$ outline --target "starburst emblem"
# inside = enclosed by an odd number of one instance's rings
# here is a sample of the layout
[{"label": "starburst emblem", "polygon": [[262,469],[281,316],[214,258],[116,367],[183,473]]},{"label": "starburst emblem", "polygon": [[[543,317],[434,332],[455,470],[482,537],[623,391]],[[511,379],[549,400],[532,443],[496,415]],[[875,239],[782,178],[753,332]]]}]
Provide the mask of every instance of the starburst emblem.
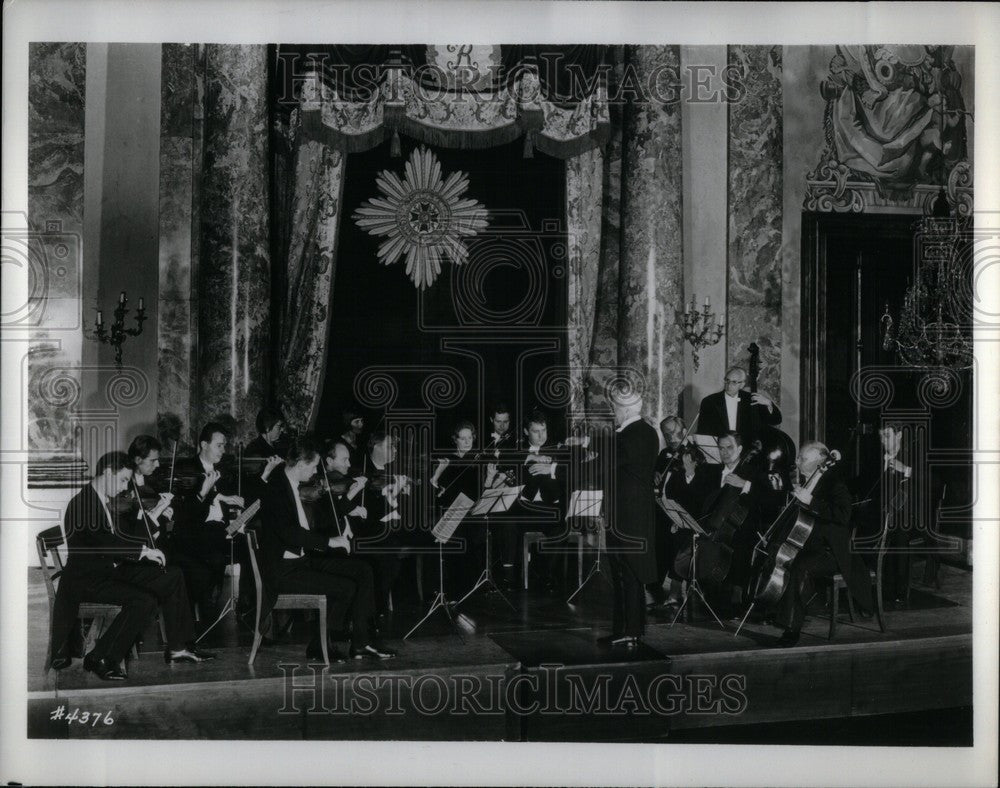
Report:
[{"label": "starburst emblem", "polygon": [[469,187],[469,176],[459,170],[442,179],[441,164],[430,150],[422,147],[412,153],[404,168],[404,178],[384,169],[375,179],[382,196],[369,199],[354,212],[353,218],[358,225],[372,236],[384,237],[376,252],[382,265],[394,265],[405,255],[406,272],[419,290],[431,285],[440,273],[442,261],[446,259],[455,265],[463,264],[469,258],[464,239],[475,236],[488,225],[486,207],[474,199],[461,197]]}]

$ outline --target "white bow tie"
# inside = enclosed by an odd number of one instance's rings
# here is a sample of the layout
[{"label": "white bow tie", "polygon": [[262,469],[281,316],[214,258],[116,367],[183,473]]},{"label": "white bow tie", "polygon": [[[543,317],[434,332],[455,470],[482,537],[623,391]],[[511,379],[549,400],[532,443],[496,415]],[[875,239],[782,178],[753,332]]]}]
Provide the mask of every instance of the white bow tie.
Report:
[{"label": "white bow tie", "polygon": [[538,454],[541,447],[535,446],[530,446],[529,445],[528,450],[529,453]]}]

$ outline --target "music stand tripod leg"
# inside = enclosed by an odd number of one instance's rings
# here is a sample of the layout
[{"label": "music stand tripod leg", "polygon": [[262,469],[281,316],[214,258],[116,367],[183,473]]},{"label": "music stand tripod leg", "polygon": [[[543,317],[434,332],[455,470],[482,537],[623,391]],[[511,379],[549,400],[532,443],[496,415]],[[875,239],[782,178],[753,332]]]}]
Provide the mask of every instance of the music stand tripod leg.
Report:
[{"label": "music stand tripod leg", "polygon": [[[227,614],[231,612],[235,615],[237,608],[238,590],[236,584],[235,574],[231,572],[230,579],[230,596],[220,611],[217,617],[194,641],[196,645],[225,618]],[[234,544],[235,540],[234,536],[227,536],[230,544],[230,567],[234,565],[235,561]]]},{"label": "music stand tripod leg", "polygon": [[598,532],[597,541],[597,552],[594,564],[591,567],[587,575],[583,580],[575,591],[567,598],[566,603],[570,604],[575,597],[584,589],[591,579],[599,575],[603,575],[604,572],[601,566],[601,534]]},{"label": "music stand tripod leg", "polygon": [[403,638],[404,641],[420,628],[432,615],[439,608],[443,608],[450,622],[462,641],[464,642],[464,637],[462,631],[449,608],[451,604],[448,600],[444,590],[443,579],[443,545],[439,540],[439,588],[426,615],[412,627]]},{"label": "music stand tripod leg", "polygon": [[490,542],[488,517],[486,517],[486,537],[485,566],[483,571],[472,588],[460,599],[455,604],[456,609],[460,605],[482,587],[486,586],[488,593],[499,595],[503,600],[516,613],[516,609],[493,579],[491,568]]}]

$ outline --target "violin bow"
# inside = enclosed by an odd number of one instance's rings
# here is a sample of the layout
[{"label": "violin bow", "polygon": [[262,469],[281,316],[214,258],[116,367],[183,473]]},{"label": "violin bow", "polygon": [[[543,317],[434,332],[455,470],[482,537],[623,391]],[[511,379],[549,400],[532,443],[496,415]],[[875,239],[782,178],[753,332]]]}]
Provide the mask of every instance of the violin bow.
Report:
[{"label": "violin bow", "polygon": [[[136,498],[141,516],[144,523],[149,541],[149,549],[153,550],[157,549],[149,521],[149,518],[141,499],[141,496],[133,475],[131,482]],[[161,571],[166,571],[165,565],[160,565]]]},{"label": "violin bow", "polygon": [[333,514],[334,522],[338,532],[338,536],[343,536],[343,530],[340,523],[340,519],[336,509],[325,465],[325,460],[321,460],[320,465],[326,485],[326,489]]},{"label": "violin bow", "polygon": [[172,492],[172,487],[174,480],[174,473],[176,460],[177,446],[179,441],[176,437],[174,441],[172,453],[170,476],[168,487],[168,492]]}]

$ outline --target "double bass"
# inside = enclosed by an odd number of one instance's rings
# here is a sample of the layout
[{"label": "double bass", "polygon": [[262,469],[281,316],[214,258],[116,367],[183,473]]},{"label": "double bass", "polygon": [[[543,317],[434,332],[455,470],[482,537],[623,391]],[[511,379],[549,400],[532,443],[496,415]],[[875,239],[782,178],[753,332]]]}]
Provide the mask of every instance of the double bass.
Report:
[{"label": "double bass", "polygon": [[[775,426],[762,423],[756,409],[751,407],[750,414],[753,434],[759,436],[762,447],[762,452],[768,463],[767,475],[775,489],[782,489],[776,485],[779,478],[786,483],[796,455],[796,444],[789,435]],[[758,393],[758,381],[760,373],[760,347],[755,343],[751,343],[748,348],[749,357],[748,368],[748,384],[751,395]]]}]

